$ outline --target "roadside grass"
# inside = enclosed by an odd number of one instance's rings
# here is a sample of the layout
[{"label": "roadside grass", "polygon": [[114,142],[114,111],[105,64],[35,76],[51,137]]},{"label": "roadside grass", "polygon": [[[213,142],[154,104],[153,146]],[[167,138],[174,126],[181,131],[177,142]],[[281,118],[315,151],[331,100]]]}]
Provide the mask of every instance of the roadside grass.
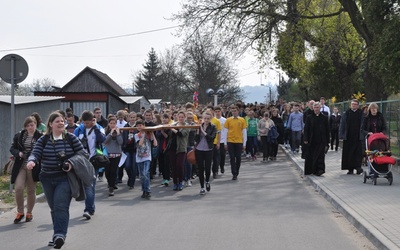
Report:
[{"label": "roadside grass", "polygon": [[[3,175],[1,176],[0,177],[0,201],[9,205],[15,205],[14,191],[14,189],[12,193],[9,192],[10,186],[10,175]],[[43,193],[42,187],[39,181],[36,184],[36,195]],[[26,197],[26,192],[24,192],[24,196]]]}]

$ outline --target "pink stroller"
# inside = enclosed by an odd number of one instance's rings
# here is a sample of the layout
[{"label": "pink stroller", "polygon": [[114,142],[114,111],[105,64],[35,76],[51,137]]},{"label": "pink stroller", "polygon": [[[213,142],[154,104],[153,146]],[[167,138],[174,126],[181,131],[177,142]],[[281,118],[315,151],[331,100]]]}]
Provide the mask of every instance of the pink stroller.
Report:
[{"label": "pink stroller", "polygon": [[366,150],[368,170],[364,172],[364,182],[365,184],[367,179],[371,179],[375,186],[378,178],[386,178],[391,186],[392,185],[393,179],[392,169],[392,165],[396,163],[396,160],[391,156],[390,147],[390,142],[389,138],[382,133],[374,133],[366,136]]}]

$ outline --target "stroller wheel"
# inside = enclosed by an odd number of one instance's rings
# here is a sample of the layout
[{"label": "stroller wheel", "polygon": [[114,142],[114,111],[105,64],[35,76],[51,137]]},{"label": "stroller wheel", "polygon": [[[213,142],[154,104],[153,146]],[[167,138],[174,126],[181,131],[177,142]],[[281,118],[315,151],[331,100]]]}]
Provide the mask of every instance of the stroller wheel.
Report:
[{"label": "stroller wheel", "polygon": [[367,174],[365,170],[363,173],[363,183],[366,183],[367,178]]},{"label": "stroller wheel", "polygon": [[393,177],[389,177],[388,179],[389,183],[389,185],[392,185],[393,181]]},{"label": "stroller wheel", "polygon": [[373,184],[376,185],[377,185],[377,177],[373,177]]}]

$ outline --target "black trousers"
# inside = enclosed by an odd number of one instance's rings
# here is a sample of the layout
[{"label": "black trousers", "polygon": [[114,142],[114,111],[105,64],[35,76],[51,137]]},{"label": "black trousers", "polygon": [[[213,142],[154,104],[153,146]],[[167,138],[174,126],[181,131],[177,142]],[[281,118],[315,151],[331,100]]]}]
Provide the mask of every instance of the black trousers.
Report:
[{"label": "black trousers", "polygon": [[204,188],[204,180],[209,183],[211,172],[211,163],[213,156],[213,150],[207,151],[205,151],[195,150],[196,162],[197,162],[198,170],[198,175],[201,187],[202,188]]},{"label": "black trousers", "polygon": [[267,136],[260,136],[262,144],[263,150],[263,159],[267,159],[270,155],[271,157],[271,148],[270,150],[271,146],[270,144],[267,140]]},{"label": "black trousers", "polygon": [[270,144],[270,157],[276,157],[278,152],[278,143],[276,142],[274,142]]},{"label": "black trousers", "polygon": [[227,145],[230,158],[231,171],[233,176],[238,176],[241,163],[241,155],[243,148],[243,144],[241,143],[232,143],[228,142]]},{"label": "black trousers", "polygon": [[160,152],[159,151],[158,155],[159,171],[162,173],[164,181],[165,180],[169,180],[170,178],[170,166],[168,158],[168,153]]},{"label": "black trousers", "polygon": [[212,160],[213,158],[212,165],[212,170],[213,174],[217,174],[218,172],[219,165],[220,159],[220,153],[218,148],[217,150],[217,144],[214,144],[213,149],[213,153]]},{"label": "black trousers", "polygon": [[220,143],[219,157],[220,155],[219,164],[221,173],[224,173],[225,172],[224,165],[225,167],[226,151],[224,145],[224,143]]},{"label": "black trousers", "polygon": [[114,187],[116,184],[118,166],[121,156],[114,158],[109,158],[110,162],[110,163],[105,169],[105,175],[108,183],[108,187]]},{"label": "black trousers", "polygon": [[335,147],[335,151],[336,150],[338,149],[339,141],[339,137],[338,130],[331,130],[331,149],[333,149],[333,146],[336,141]]}]

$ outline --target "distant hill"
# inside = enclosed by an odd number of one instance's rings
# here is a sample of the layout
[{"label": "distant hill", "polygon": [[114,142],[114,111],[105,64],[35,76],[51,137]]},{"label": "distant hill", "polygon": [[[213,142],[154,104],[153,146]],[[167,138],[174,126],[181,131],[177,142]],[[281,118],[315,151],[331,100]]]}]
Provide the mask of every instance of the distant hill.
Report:
[{"label": "distant hill", "polygon": [[[244,86],[240,88],[243,90],[245,96],[244,101],[246,103],[255,103],[253,102],[264,103],[269,102],[270,98],[269,97],[269,87],[267,86]],[[277,94],[277,90],[275,85],[270,85],[271,87],[271,94],[272,100],[276,100]]]}]

